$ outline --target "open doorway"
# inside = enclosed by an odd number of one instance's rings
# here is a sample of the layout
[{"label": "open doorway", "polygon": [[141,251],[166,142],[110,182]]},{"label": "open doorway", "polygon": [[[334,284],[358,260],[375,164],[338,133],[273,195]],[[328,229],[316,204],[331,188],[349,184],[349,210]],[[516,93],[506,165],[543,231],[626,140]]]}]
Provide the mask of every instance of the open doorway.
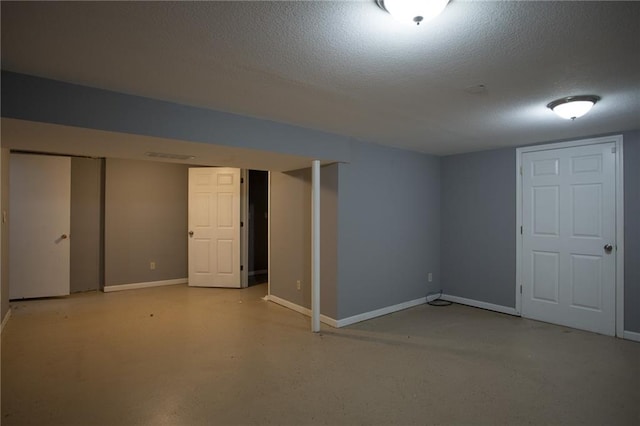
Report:
[{"label": "open doorway", "polygon": [[268,195],[269,176],[267,171],[250,170],[248,174],[248,212],[249,216],[248,255],[248,285],[250,286],[267,282],[268,278]]}]

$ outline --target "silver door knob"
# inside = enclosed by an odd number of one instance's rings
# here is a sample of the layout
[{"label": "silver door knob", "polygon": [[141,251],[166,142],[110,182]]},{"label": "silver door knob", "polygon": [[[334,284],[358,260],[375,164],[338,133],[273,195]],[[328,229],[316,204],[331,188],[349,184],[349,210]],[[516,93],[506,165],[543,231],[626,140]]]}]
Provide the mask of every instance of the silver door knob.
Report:
[{"label": "silver door knob", "polygon": [[193,231],[189,231],[188,234],[190,237],[193,237],[194,233]]},{"label": "silver door knob", "polygon": [[614,247],[610,244],[606,244],[604,247],[605,252],[608,254],[612,252],[613,248]]}]

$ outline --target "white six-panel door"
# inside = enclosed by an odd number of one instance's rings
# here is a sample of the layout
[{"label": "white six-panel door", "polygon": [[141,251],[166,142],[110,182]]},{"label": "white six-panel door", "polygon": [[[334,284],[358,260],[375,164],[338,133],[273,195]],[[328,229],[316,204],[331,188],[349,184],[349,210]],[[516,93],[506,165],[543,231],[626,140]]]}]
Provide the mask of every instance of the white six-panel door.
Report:
[{"label": "white six-panel door", "polygon": [[522,289],[522,315],[525,317],[615,336],[615,252],[616,248],[615,217],[615,142],[543,151],[527,152],[522,155],[522,222],[523,226]]},{"label": "white six-panel door", "polygon": [[10,295],[11,299],[46,297],[68,295],[70,291],[70,218],[71,165],[69,157],[18,154],[12,153],[10,157],[10,211],[9,216]]},{"label": "white six-panel door", "polygon": [[212,168],[189,168],[189,199],[188,272],[189,286],[214,287],[241,287],[240,260],[240,169],[230,168]]}]

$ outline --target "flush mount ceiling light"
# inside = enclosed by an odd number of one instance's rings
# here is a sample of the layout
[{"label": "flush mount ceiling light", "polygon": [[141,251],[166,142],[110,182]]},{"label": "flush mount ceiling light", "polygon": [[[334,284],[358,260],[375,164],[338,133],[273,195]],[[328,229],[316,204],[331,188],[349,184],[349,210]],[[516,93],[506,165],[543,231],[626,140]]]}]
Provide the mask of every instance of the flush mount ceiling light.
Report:
[{"label": "flush mount ceiling light", "polygon": [[578,96],[570,96],[555,100],[548,104],[547,107],[553,111],[562,118],[573,120],[586,114],[593,106],[597,102],[601,99],[599,96],[593,95],[582,95]]},{"label": "flush mount ceiling light", "polygon": [[408,23],[414,23],[419,26],[421,22],[429,21],[439,15],[445,8],[450,0],[376,0],[378,6],[392,15],[397,20]]}]

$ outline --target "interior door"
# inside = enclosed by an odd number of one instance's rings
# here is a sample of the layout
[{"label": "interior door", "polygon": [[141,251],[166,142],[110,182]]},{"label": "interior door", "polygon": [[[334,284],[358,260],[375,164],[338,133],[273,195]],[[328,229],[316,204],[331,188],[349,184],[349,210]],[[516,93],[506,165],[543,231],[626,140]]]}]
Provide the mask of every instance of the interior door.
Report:
[{"label": "interior door", "polygon": [[16,154],[11,153],[10,158],[10,233],[9,237],[10,275],[10,299],[18,299],[68,295],[70,291],[70,220],[71,162],[69,157]]},{"label": "interior door", "polygon": [[616,262],[615,219],[615,143],[608,143],[561,149],[523,153],[523,252],[522,315],[526,317],[610,335],[615,335],[615,266]]},{"label": "interior door", "polygon": [[241,288],[240,239],[240,169],[230,168],[189,168],[189,229],[188,242],[189,286]]}]

